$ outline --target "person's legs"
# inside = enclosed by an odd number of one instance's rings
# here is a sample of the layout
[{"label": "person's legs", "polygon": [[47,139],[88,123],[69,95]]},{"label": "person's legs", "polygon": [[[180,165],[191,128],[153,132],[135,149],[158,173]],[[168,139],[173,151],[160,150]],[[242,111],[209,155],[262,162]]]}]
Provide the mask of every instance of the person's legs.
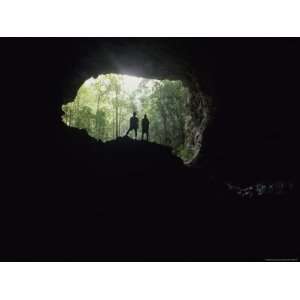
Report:
[{"label": "person's legs", "polygon": [[146,133],[147,143],[149,140],[149,131],[147,131]]},{"label": "person's legs", "polygon": [[137,128],[134,128],[135,134],[135,139],[137,139]]},{"label": "person's legs", "polygon": [[127,137],[128,135],[132,130],[136,130],[134,128],[130,127],[127,132],[126,135]]},{"label": "person's legs", "polygon": [[141,141],[142,140],[144,139],[144,131],[142,131]]},{"label": "person's legs", "polygon": [[133,129],[129,128],[126,134],[127,137],[129,133],[129,132]]}]

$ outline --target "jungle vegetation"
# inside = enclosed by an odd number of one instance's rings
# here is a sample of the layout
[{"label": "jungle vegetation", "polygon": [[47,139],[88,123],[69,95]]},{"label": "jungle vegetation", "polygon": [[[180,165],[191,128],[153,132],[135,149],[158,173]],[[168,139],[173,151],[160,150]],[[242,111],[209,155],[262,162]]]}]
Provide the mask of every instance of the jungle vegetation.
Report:
[{"label": "jungle vegetation", "polygon": [[125,135],[129,125],[129,120],[133,112],[137,112],[140,124],[144,114],[147,114],[150,124],[150,141],[171,146],[176,154],[180,156],[184,159],[189,159],[193,153],[185,144],[185,118],[187,114],[187,109],[186,105],[188,96],[188,89],[184,87],[181,81],[159,80],[134,77],[126,75],[110,74],[105,75],[100,75],[96,78],[91,78],[84,82],[73,101],[66,101],[67,103],[62,106],[63,113],[62,120],[66,125],[86,130],[89,135],[98,140],[107,141]]}]

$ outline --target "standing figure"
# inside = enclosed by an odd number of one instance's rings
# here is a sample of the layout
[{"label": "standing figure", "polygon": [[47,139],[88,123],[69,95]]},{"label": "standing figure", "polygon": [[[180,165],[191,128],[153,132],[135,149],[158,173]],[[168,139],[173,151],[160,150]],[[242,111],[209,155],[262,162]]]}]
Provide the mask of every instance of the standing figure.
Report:
[{"label": "standing figure", "polygon": [[144,138],[144,134],[146,134],[146,140],[149,141],[149,119],[148,119],[146,114],[145,114],[143,119],[142,120],[142,141]]},{"label": "standing figure", "polygon": [[137,139],[137,132],[139,125],[139,121],[137,117],[136,116],[136,112],[133,112],[133,116],[130,119],[130,125],[128,130],[126,134],[127,137],[129,133],[132,130],[136,131],[135,132],[135,139]]}]

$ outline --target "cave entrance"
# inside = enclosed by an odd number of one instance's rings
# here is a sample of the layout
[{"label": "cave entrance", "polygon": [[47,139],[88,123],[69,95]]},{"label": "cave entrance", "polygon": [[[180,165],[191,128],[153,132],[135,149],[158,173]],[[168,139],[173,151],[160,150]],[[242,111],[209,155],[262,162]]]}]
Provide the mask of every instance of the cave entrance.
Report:
[{"label": "cave entrance", "polygon": [[[149,142],[171,146],[175,154],[187,161],[193,156],[194,152],[186,145],[185,123],[189,112],[187,106],[189,91],[180,80],[161,80],[144,78],[118,74],[102,74],[96,78],[92,77],[86,80],[79,89],[75,98],[62,106],[63,113],[62,120],[68,126],[86,130],[89,135],[97,140],[106,141],[118,138],[124,136],[129,128],[129,120],[135,111],[139,120],[138,138],[140,141],[142,133],[141,122],[146,114],[150,122],[149,131]],[[134,129],[127,136],[134,138]]]}]

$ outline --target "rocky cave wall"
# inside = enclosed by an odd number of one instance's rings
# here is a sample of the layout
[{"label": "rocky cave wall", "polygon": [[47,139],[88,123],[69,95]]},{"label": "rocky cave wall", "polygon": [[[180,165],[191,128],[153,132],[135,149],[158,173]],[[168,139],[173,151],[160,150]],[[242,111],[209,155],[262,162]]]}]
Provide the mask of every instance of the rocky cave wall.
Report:
[{"label": "rocky cave wall", "polygon": [[[0,47],[1,117],[1,178],[2,240],[1,255],[14,260],[22,254],[29,259],[35,257],[42,260],[72,257],[97,257],[119,257],[131,258],[164,257],[196,257],[243,257],[247,259],[268,253],[272,257],[296,257],[297,248],[295,236],[298,225],[297,206],[298,194],[293,202],[285,198],[246,201],[229,197],[222,185],[210,184],[206,173],[193,169],[184,168],[184,172],[171,172],[171,178],[160,172],[153,173],[147,191],[144,187],[144,178],[130,177],[108,178],[102,186],[98,176],[107,175],[99,166],[93,169],[86,168],[86,145],[77,147],[82,139],[61,122],[61,105],[63,100],[71,100],[79,86],[87,77],[103,72],[119,71],[117,56],[131,56],[132,65],[122,65],[132,75],[167,78],[172,75],[182,80],[185,76],[195,100],[191,100],[193,117],[191,127],[196,131],[190,138],[197,141],[196,132],[200,132],[202,111],[211,100],[212,108],[209,123],[203,134],[198,166],[206,165],[212,175],[223,180],[246,182],[268,180],[299,179],[299,99],[300,39],[124,39],[118,40],[84,39],[2,39]],[[103,54],[116,53],[116,57],[108,58]],[[147,201],[140,201],[145,193]],[[144,59],[146,53],[152,59]],[[133,202],[132,195],[138,196]],[[94,61],[99,58],[99,65]]]},{"label": "rocky cave wall", "polygon": [[[40,163],[57,166],[63,152],[68,153],[69,147],[61,118],[61,105],[63,100],[72,100],[78,88],[86,78],[103,73],[115,72],[160,79],[179,79],[189,86],[192,96],[190,100],[191,116],[187,124],[189,132],[189,142],[202,147],[197,159],[197,165],[207,164],[212,172],[229,179],[260,180],[266,178],[295,177],[299,166],[298,120],[299,78],[300,61],[299,57],[300,43],[298,39],[133,39],[71,39],[8,39],[1,43],[2,60],[1,79],[4,103],[2,122],[9,125],[9,130],[2,130],[2,136],[5,141],[2,151],[8,146],[2,157],[9,157],[18,170],[35,166],[39,169]],[[11,111],[16,122],[11,122]]]},{"label": "rocky cave wall", "polygon": [[86,79],[92,77],[96,77],[100,74],[115,73],[159,79],[181,80],[189,89],[190,93],[186,103],[189,113],[186,117],[186,143],[194,152],[194,157],[191,161],[198,161],[201,147],[203,134],[210,121],[213,119],[213,100],[209,90],[205,86],[209,75],[205,73],[205,65],[203,65],[203,69],[197,70],[190,60],[189,56],[180,56],[182,49],[182,44],[177,44],[175,40],[168,41],[157,39],[150,43],[146,40],[130,40],[130,42],[119,40],[104,40],[90,48],[78,61],[74,71],[64,82],[64,101],[68,102],[75,98],[77,90]]}]

